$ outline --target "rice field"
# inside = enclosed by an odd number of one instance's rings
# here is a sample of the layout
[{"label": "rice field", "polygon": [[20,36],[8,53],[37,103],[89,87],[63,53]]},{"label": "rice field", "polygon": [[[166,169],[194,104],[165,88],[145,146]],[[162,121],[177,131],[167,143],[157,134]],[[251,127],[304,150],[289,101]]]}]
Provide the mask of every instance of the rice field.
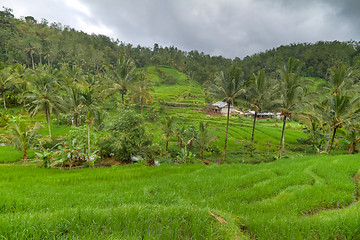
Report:
[{"label": "rice field", "polygon": [[0,164],[0,239],[238,239],[357,239],[360,234],[360,209],[358,188],[360,163],[357,155],[321,156],[285,158],[273,162],[254,165],[241,164],[205,165],[196,164],[186,165],[164,164],[153,167],[146,167],[141,165],[115,166],[111,168],[79,169],[66,170],[62,169],[43,169],[30,166]]}]

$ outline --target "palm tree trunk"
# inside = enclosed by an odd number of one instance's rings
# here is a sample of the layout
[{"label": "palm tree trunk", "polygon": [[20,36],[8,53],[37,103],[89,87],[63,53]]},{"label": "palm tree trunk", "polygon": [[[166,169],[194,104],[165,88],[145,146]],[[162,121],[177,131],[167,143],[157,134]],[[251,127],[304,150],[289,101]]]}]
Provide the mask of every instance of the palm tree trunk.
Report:
[{"label": "palm tree trunk", "polygon": [[201,147],[200,150],[200,157],[203,161],[203,157],[204,147]]},{"label": "palm tree trunk", "polygon": [[280,143],[280,147],[279,151],[278,158],[280,158],[282,153],[284,150],[284,136],[285,132],[286,120],[287,118],[285,114],[284,116],[283,123],[282,134]]},{"label": "palm tree trunk", "polygon": [[337,127],[335,127],[333,133],[331,141],[329,151],[328,153],[329,155],[332,149],[333,144],[337,129]]},{"label": "palm tree trunk", "polygon": [[34,60],[32,52],[30,52],[30,54],[32,65],[32,69],[35,70],[35,67]]},{"label": "palm tree trunk", "polygon": [[122,103],[124,106],[124,94],[121,94],[122,98]]},{"label": "palm tree trunk", "polygon": [[27,164],[27,151],[25,147],[23,150],[23,156],[24,164]]},{"label": "palm tree trunk", "polygon": [[6,105],[5,91],[2,92],[3,101],[3,105],[5,110],[7,110]]},{"label": "palm tree trunk", "polygon": [[256,122],[257,114],[257,112],[255,111],[253,123],[252,136],[251,140],[251,144],[253,144],[254,134]]},{"label": "palm tree trunk", "polygon": [[168,151],[168,142],[170,141],[166,141],[166,146],[165,150]]},{"label": "palm tree trunk", "polygon": [[354,154],[354,152],[356,148],[356,142],[352,142],[354,143],[350,143],[352,144],[350,145],[348,150],[348,154]]},{"label": "palm tree trunk", "polygon": [[88,123],[88,154],[90,154],[90,148],[91,150],[90,145],[90,120]]},{"label": "palm tree trunk", "polygon": [[45,111],[46,119],[48,125],[49,137],[51,138],[52,137],[51,134],[50,118],[50,112],[47,108]]},{"label": "palm tree trunk", "polygon": [[224,150],[224,154],[226,154],[226,150],[228,137],[228,129],[229,121],[230,107],[230,103],[228,103],[227,119],[226,129],[225,140]]},{"label": "palm tree trunk", "polygon": [[187,145],[185,142],[184,150],[185,154],[184,159],[184,163],[188,162],[187,161]]},{"label": "palm tree trunk", "polygon": [[256,124],[257,112],[255,111],[253,123],[252,135],[251,142],[251,158],[253,155],[253,144],[254,136],[255,126]]}]

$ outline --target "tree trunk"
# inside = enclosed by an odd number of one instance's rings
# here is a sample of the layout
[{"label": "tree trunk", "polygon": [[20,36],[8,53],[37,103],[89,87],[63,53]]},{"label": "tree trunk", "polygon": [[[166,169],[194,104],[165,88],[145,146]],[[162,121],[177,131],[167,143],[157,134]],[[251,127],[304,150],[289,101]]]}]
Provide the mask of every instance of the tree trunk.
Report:
[{"label": "tree trunk", "polygon": [[257,112],[255,111],[253,123],[252,135],[251,140],[251,158],[253,155],[253,146],[254,134],[256,122],[257,114]]},{"label": "tree trunk", "polygon": [[52,135],[51,137],[51,132],[50,117],[50,111],[47,109],[46,108],[45,113],[48,126],[49,136],[51,139]]},{"label": "tree trunk", "polygon": [[330,153],[332,149],[333,144],[337,129],[337,127],[335,127],[333,133],[330,145],[328,154],[330,154]]},{"label": "tree trunk", "polygon": [[141,98],[140,103],[141,111],[141,115],[143,115],[143,98]]},{"label": "tree trunk", "polygon": [[165,150],[168,151],[168,142],[170,141],[166,141],[166,146]]},{"label": "tree trunk", "polygon": [[23,150],[23,156],[24,164],[27,164],[28,160],[27,162],[27,151],[25,147]]},{"label": "tree trunk", "polygon": [[122,98],[122,103],[124,106],[124,94],[121,94]]},{"label": "tree trunk", "polygon": [[30,52],[30,55],[32,63],[32,69],[35,70],[34,60],[32,52]]},{"label": "tree trunk", "polygon": [[89,155],[91,151],[89,150],[91,150],[90,143],[90,120],[88,123],[88,153]]},{"label": "tree trunk", "polygon": [[356,142],[352,142],[349,147],[348,150],[348,154],[354,154],[356,147]]},{"label": "tree trunk", "polygon": [[3,105],[5,110],[7,110],[6,105],[5,91],[2,92],[3,101]]},{"label": "tree trunk", "polygon": [[230,103],[228,103],[227,119],[226,130],[225,139],[224,150],[224,154],[226,154],[227,143],[228,137],[228,129],[229,121],[230,107]]},{"label": "tree trunk", "polygon": [[200,157],[203,161],[203,157],[204,147],[201,147],[200,150]]},{"label": "tree trunk", "polygon": [[287,118],[285,114],[284,116],[283,123],[282,134],[280,143],[280,147],[279,151],[278,158],[280,158],[282,153],[284,150],[284,136],[285,132],[286,120]]},{"label": "tree trunk", "polygon": [[252,132],[251,145],[253,144],[254,134],[256,122],[257,114],[256,110],[254,116],[253,125]]},{"label": "tree trunk", "polygon": [[79,126],[78,123],[78,118],[77,114],[75,115],[74,115],[73,119],[74,117],[74,124],[77,128]]},{"label": "tree trunk", "polygon": [[185,144],[184,149],[185,154],[184,159],[184,163],[186,163],[187,159],[187,144]]}]

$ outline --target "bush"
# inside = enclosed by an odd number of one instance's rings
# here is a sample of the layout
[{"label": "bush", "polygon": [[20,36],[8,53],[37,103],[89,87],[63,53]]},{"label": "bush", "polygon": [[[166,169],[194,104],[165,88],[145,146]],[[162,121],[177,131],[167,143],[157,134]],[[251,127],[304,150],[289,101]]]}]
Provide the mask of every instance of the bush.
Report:
[{"label": "bush", "polygon": [[116,159],[127,163],[131,162],[131,157],[135,155],[140,155],[145,158],[150,159],[151,162],[155,157],[152,156],[157,154],[155,150],[151,147],[152,143],[152,136],[146,133],[145,130],[144,121],[141,115],[130,109],[126,109],[122,108],[119,115],[113,120],[113,124],[108,129],[109,134],[100,140],[99,144],[101,149],[101,154],[103,155],[110,156],[112,152]]}]

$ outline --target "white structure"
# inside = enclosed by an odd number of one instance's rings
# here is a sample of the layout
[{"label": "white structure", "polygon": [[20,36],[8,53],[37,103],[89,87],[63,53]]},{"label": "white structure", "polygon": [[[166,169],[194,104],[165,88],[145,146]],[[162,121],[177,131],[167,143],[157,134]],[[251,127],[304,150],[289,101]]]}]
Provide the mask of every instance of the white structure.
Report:
[{"label": "white structure", "polygon": [[[212,113],[224,115],[227,115],[228,108],[228,104],[226,102],[222,102],[220,101],[213,104],[205,106],[205,111]],[[230,105],[230,114],[233,114],[237,112],[236,108],[232,105]]]},{"label": "white structure", "polygon": [[[275,118],[281,119],[281,113],[269,112],[258,112],[257,114],[257,118],[264,118],[262,119],[271,118],[277,117]],[[255,111],[249,111],[243,114],[245,115],[243,116],[252,117],[255,115]]]}]

